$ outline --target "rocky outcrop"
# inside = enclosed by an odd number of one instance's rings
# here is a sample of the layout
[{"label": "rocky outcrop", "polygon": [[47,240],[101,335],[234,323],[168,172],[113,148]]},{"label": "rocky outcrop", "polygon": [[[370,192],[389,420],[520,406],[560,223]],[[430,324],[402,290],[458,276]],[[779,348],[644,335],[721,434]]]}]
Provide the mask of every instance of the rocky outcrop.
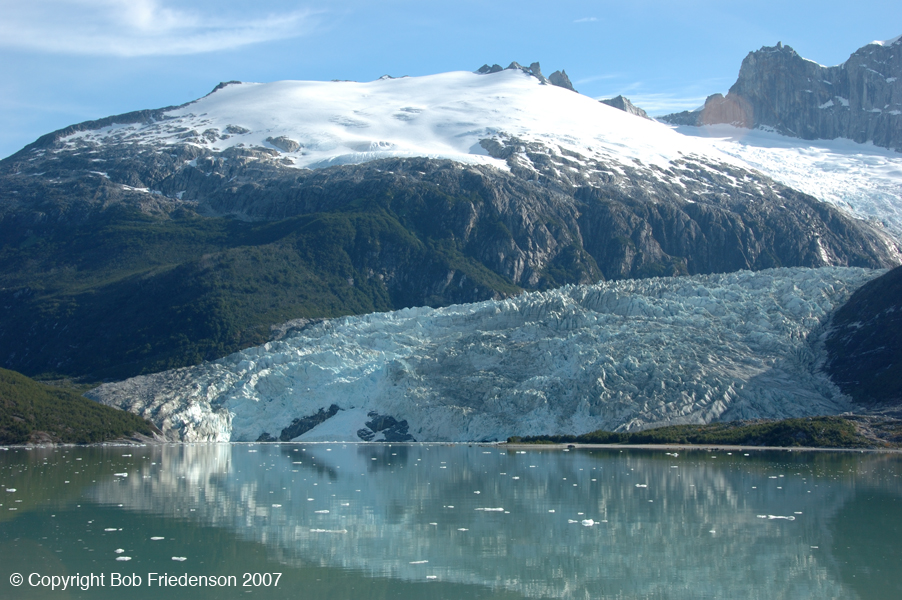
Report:
[{"label": "rocky outcrop", "polygon": [[406,420],[398,421],[393,416],[381,415],[377,411],[372,411],[367,414],[372,419],[366,422],[366,427],[362,428],[357,431],[357,436],[363,441],[406,442],[413,442],[417,440],[409,433],[409,425]]},{"label": "rocky outcrop", "polygon": [[[294,419],[291,424],[281,431],[278,441],[289,441],[300,436],[324,422],[337,414],[340,409],[337,405],[333,404],[327,410],[320,408],[316,414],[308,416]],[[259,441],[276,441],[267,439]]]},{"label": "rocky outcrop", "polygon": [[514,60],[506,69],[497,64],[490,66],[486,63],[475,72],[481,74],[491,74],[506,70],[516,69],[535,77],[544,83],[567,89],[576,92],[565,70],[556,71],[546,78],[542,73],[540,63],[536,62],[531,63],[529,67],[524,67]]},{"label": "rocky outcrop", "polygon": [[785,135],[807,139],[848,138],[860,143],[871,142],[878,146],[902,150],[902,36],[888,42],[874,42],[856,51],[841,65],[826,67],[801,57],[790,47],[779,44],[752,52],[743,60],[738,78],[726,96],[716,94],[709,96],[702,109],[663,116],[660,120],[675,124],[698,126],[725,123],[746,128],[769,128]]},{"label": "rocky outcrop", "polygon": [[868,407],[898,411],[902,406],[902,266],[863,286],[835,314],[826,343],[829,357],[825,368],[835,383],[858,402]]},{"label": "rocky outcrop", "polygon": [[647,119],[649,118],[646,112],[642,109],[632,104],[630,100],[621,95],[616,96],[618,97],[600,100],[601,103],[608,105],[628,113],[634,115]]},{"label": "rocky outcrop", "polygon": [[267,137],[266,141],[284,152],[294,152],[301,148],[301,144],[285,136],[280,136],[276,137]]},{"label": "rocky outcrop", "polygon": [[567,89],[576,92],[565,70],[553,72],[548,78],[549,82],[553,85]]}]

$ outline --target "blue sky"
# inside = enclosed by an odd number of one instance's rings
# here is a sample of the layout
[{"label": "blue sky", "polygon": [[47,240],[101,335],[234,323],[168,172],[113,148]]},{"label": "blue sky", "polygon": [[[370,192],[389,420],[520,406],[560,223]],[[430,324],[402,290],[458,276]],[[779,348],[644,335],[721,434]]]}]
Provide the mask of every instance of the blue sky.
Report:
[{"label": "blue sky", "polygon": [[6,157],[43,134],[77,122],[140,109],[181,104],[207,94],[220,81],[328,80],[332,79],[373,80],[384,74],[413,76],[459,70],[474,70],[483,64],[540,61],[545,74],[564,68],[580,93],[599,98],[623,94],[654,115],[696,107],[712,92],[725,92],[735,80],[742,59],[750,51],[782,41],[806,57],[826,65],[840,64],[855,50],[873,40],[884,40],[902,34],[902,1],[754,1],[710,0],[522,1],[338,0],[329,2],[201,0],[0,0],[0,157]]}]

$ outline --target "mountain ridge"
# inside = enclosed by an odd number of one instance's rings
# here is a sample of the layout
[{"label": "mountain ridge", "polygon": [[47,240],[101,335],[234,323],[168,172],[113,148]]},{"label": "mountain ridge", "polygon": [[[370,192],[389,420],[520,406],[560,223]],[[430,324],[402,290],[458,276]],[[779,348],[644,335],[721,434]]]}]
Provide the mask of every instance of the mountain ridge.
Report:
[{"label": "mountain ridge", "polygon": [[737,80],[726,95],[711,94],[700,109],[657,117],[670,124],[700,126],[724,123],[746,128],[769,128],[779,133],[804,139],[832,139],[843,137],[860,143],[871,142],[878,146],[902,150],[902,35],[885,42],[872,42],[856,51],[841,65],[827,67],[802,57],[787,45],[766,46],[748,54],[742,62]]},{"label": "mountain ridge", "polygon": [[172,109],[138,111],[66,128],[0,162],[0,347],[7,349],[0,363],[31,375],[61,375],[99,379],[118,378],[210,360],[266,341],[273,323],[510,297],[521,292],[601,280],[796,266],[844,265],[877,268],[899,264],[899,247],[884,234],[668,128],[543,82],[517,68],[487,75],[464,72],[368,82],[322,82],[230,83],[198,100]]}]

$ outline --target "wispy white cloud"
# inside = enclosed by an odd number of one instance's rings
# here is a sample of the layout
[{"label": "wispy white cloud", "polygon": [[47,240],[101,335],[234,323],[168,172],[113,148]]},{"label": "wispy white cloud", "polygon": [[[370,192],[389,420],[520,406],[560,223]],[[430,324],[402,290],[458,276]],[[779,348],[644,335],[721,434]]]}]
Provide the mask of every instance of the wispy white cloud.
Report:
[{"label": "wispy white cloud", "polygon": [[0,46],[25,50],[65,54],[119,56],[185,55],[224,50],[269,41],[299,37],[311,30],[315,16],[312,10],[300,10],[251,18],[239,16],[223,17],[217,13],[194,10],[163,0],[39,0],[27,2],[20,0],[0,0]]},{"label": "wispy white cloud", "polygon": [[574,24],[575,23],[594,22],[598,20],[597,17],[586,17],[574,20]]},{"label": "wispy white cloud", "polygon": [[612,73],[608,74],[595,75],[584,77],[573,81],[574,85],[578,85],[590,83],[597,81],[616,79],[622,77],[622,74],[618,73]]}]

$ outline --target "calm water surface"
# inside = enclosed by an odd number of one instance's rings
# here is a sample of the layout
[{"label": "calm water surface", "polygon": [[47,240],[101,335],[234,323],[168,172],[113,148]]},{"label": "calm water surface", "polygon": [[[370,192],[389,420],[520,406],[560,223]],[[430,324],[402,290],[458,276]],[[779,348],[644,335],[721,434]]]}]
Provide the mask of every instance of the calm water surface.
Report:
[{"label": "calm water surface", "polygon": [[[902,597],[902,456],[894,454],[688,451],[675,456],[663,450],[536,449],[524,452],[480,446],[348,444],[221,445],[11,449],[0,451],[0,598],[231,598],[259,596],[269,599],[644,598],[877,599]],[[91,589],[51,589],[52,577],[95,575]],[[212,576],[234,587],[189,587],[186,576]],[[165,574],[176,578],[168,588],[159,584]],[[16,572],[26,579],[20,587],[10,582]]]}]

